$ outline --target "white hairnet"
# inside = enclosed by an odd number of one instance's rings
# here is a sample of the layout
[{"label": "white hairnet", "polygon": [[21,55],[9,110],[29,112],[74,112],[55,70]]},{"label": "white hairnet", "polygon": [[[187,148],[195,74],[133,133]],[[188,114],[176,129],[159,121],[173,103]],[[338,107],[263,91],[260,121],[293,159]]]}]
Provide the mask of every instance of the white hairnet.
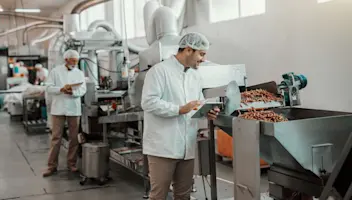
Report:
[{"label": "white hairnet", "polygon": [[209,46],[209,42],[205,36],[199,33],[188,33],[182,37],[179,43],[179,47],[182,48],[190,47],[191,48],[197,50],[208,50],[210,45]]},{"label": "white hairnet", "polygon": [[73,58],[79,59],[79,53],[77,51],[71,49],[67,50],[64,54],[64,59],[68,59]]},{"label": "white hairnet", "polygon": [[39,63],[38,62],[35,66],[35,68],[43,68],[43,65]]}]

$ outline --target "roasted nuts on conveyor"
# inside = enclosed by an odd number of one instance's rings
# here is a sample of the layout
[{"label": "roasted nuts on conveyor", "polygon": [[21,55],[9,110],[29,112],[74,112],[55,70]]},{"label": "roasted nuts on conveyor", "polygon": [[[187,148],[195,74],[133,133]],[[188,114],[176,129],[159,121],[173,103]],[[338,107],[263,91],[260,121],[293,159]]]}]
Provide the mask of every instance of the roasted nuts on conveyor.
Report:
[{"label": "roasted nuts on conveyor", "polygon": [[288,121],[288,119],[282,115],[278,114],[271,110],[263,110],[249,109],[248,112],[242,113],[240,113],[238,117],[239,117],[250,120],[256,120],[268,122],[281,122]]},{"label": "roasted nuts on conveyor", "polygon": [[282,98],[275,96],[274,94],[262,89],[255,89],[257,90],[253,90],[242,92],[241,95],[241,103],[248,104],[246,103],[261,102],[259,101],[264,102],[278,101],[282,101]]}]

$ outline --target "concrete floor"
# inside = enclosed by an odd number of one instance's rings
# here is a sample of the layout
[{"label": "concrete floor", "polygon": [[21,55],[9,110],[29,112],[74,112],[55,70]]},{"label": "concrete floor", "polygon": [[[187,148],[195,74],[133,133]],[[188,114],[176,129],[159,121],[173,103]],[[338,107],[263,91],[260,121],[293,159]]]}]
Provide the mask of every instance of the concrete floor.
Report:
[{"label": "concrete floor", "polygon": [[[33,135],[27,135],[24,131],[22,124],[18,122],[11,122],[7,113],[0,113],[0,199],[39,200],[77,199],[92,200],[100,199],[111,200],[121,199],[136,200],[142,199],[144,189],[142,178],[123,168],[113,164],[111,175],[114,180],[101,187],[92,183],[88,183],[82,187],[79,183],[79,175],[70,173],[66,170],[65,159],[65,151],[61,151],[60,158],[59,172],[54,176],[47,178],[42,178],[42,172],[45,170],[47,158],[49,140],[47,134]],[[230,163],[217,163],[218,183],[218,199],[224,199],[233,197],[232,170]],[[201,178],[196,178],[196,184],[197,192],[193,193],[192,196],[201,200],[205,199]],[[265,192],[267,188],[267,181],[263,175],[262,188],[262,192]],[[210,191],[208,185],[206,187],[208,199],[210,196]]]}]

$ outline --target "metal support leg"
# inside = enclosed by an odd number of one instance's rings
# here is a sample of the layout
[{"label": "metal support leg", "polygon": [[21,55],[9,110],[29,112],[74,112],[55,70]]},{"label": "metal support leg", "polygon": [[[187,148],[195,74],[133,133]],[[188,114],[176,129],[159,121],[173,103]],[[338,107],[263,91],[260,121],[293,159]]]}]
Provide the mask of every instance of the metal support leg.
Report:
[{"label": "metal support leg", "polygon": [[211,186],[211,200],[217,200],[217,181],[216,176],[217,178],[216,171],[216,162],[215,143],[215,135],[214,137],[215,128],[214,124],[212,120],[210,120],[209,123],[209,143],[210,141],[209,148],[209,164],[210,168]]},{"label": "metal support leg", "polygon": [[145,189],[143,198],[146,199],[150,198],[149,197],[149,193],[151,188],[150,184],[149,173],[149,168],[147,155],[144,155],[143,158],[143,173],[144,185],[144,189]]},{"label": "metal support leg", "polygon": [[[346,200],[351,199],[352,193],[352,179],[350,175],[350,171],[352,164],[352,133],[351,133],[338,160],[337,161],[333,170],[329,178],[319,199],[327,199],[334,190],[344,199],[342,200],[348,199]],[[348,185],[350,186],[347,188],[343,187]]]},{"label": "metal support leg", "polygon": [[105,122],[103,125],[103,143],[108,143],[107,134],[107,125]]}]

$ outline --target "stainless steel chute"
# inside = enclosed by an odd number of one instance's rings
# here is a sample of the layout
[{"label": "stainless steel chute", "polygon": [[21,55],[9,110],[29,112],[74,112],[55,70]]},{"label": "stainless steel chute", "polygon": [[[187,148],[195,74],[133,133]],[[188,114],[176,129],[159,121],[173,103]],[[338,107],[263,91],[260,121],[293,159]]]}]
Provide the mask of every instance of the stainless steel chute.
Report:
[{"label": "stainless steel chute", "polygon": [[[259,200],[261,175],[260,170],[260,157],[271,165],[268,172],[269,190],[270,196],[276,200],[287,200],[292,198],[302,200],[318,197],[325,200],[330,196],[336,199],[350,199],[352,194],[352,177],[347,169],[352,167],[352,122],[352,113],[292,107],[299,104],[299,94],[295,94],[298,98],[294,101],[290,101],[292,96],[289,88],[297,86],[287,84],[287,90],[282,90],[274,81],[246,88],[250,90],[257,89],[264,89],[273,93],[282,91],[286,95],[282,102],[264,102],[257,104],[256,102],[245,105],[241,104],[233,113],[228,114],[228,104],[234,102],[235,97],[229,96],[225,93],[219,98],[224,100],[223,109],[216,120],[209,122],[210,133],[214,132],[214,125],[233,137],[233,150],[234,190],[234,199],[247,200]],[[246,109],[258,106],[272,111],[285,117],[289,120],[275,123],[256,120],[250,120],[239,117],[240,112],[246,112]],[[212,189],[212,199],[216,199],[216,189]],[[231,83],[227,89],[231,89]]]},{"label": "stainless steel chute", "polygon": [[[302,172],[309,170],[319,176],[319,163],[312,163],[312,149],[314,146],[328,144],[332,146],[331,159],[333,164],[336,160],[341,152],[352,130],[352,114],[348,113],[298,108],[272,108],[276,113],[284,115],[290,121],[276,123],[264,122],[260,122],[250,120],[254,125],[259,122],[260,139],[260,147],[261,157],[271,164],[276,164],[289,167]],[[218,120],[214,121],[214,124],[232,136],[237,129],[233,129],[236,123],[240,123],[244,120],[235,116],[230,116],[220,115]],[[331,165],[327,170],[331,172]]]}]

